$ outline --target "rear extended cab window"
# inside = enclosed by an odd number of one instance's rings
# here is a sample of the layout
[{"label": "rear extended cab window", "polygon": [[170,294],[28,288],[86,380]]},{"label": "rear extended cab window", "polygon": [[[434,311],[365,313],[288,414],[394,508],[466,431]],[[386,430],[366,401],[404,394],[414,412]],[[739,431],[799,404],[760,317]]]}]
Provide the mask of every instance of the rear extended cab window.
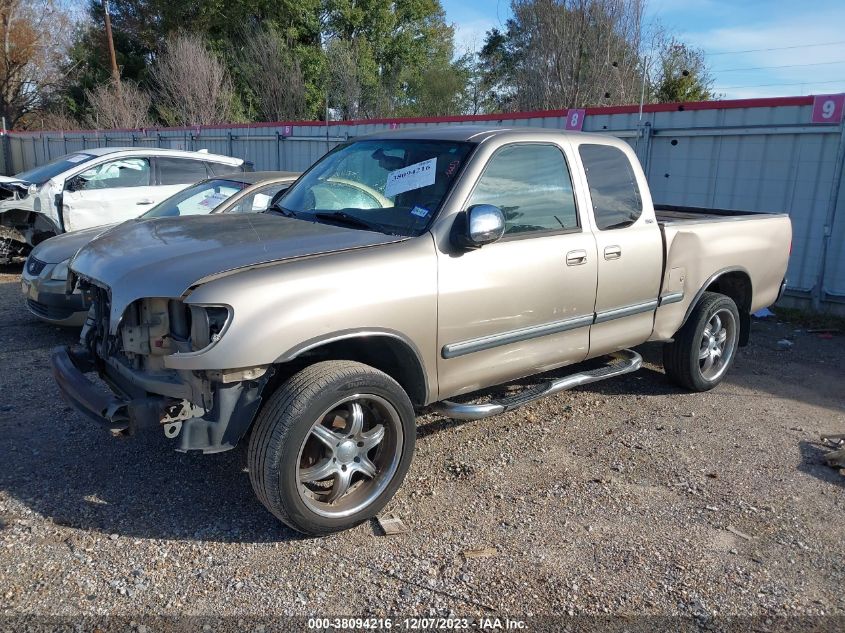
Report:
[{"label": "rear extended cab window", "polygon": [[623,151],[614,146],[595,144],[581,144],[578,149],[585,171],[597,227],[601,230],[608,230],[627,227],[634,223],[642,215],[642,200],[634,172],[629,159]]}]

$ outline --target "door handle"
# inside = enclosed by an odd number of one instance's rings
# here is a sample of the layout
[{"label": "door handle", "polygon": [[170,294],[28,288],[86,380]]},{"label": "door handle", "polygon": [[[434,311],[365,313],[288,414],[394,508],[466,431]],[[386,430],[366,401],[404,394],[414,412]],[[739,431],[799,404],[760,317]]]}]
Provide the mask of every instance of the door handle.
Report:
[{"label": "door handle", "polygon": [[621,246],[616,245],[605,247],[604,252],[604,258],[607,260],[619,259],[622,255],[622,251]]},{"label": "door handle", "polygon": [[152,204],[155,202],[151,199],[142,199],[136,202],[137,205],[147,205]]},{"label": "door handle", "polygon": [[586,250],[574,250],[567,253],[566,258],[566,264],[569,266],[581,265],[587,262],[587,254]]}]

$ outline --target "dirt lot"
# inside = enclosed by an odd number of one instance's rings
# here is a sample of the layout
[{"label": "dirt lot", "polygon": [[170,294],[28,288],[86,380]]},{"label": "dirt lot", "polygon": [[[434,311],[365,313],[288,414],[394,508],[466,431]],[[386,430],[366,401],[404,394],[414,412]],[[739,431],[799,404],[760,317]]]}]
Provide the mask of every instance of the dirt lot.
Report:
[{"label": "dirt lot", "polygon": [[[75,333],[40,323],[22,307],[16,270],[6,267],[0,277],[0,614],[194,614],[198,615],[367,614],[677,614],[700,617],[735,615],[845,614],[844,476],[821,464],[820,432],[845,433],[845,336],[823,339],[784,323],[755,321],[751,346],[742,351],[727,382],[709,394],[685,394],[667,383],[659,363],[659,347],[645,346],[646,367],[636,374],[559,395],[514,413],[462,425],[431,416],[420,419],[417,454],[407,480],[388,510],[409,525],[409,534],[384,538],[372,523],[325,539],[303,539],[276,522],[253,497],[241,450],[207,457],[172,452],[162,434],[116,440],[61,402],[47,365],[51,347],[75,340]],[[484,548],[492,556],[473,558],[464,552]],[[794,339],[791,349],[778,351],[778,339]]]}]

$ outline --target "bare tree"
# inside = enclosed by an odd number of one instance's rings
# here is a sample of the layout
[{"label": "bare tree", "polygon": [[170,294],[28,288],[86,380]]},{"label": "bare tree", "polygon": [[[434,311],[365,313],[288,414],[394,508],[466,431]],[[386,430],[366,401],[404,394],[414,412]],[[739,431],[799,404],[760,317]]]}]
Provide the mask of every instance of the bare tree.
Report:
[{"label": "bare tree", "polygon": [[266,121],[278,121],[304,118],[307,112],[305,79],[300,64],[293,51],[292,43],[284,38],[269,22],[263,27],[246,32],[243,38],[244,44],[235,59],[241,74],[256,98],[256,105],[262,119]]},{"label": "bare tree", "polygon": [[511,40],[512,70],[516,96],[515,105],[522,109],[547,109],[577,107],[591,105],[629,103],[637,101],[641,84],[643,52],[646,28],[644,21],[645,0],[512,0],[514,18],[509,25],[508,36]]},{"label": "bare tree", "polygon": [[155,95],[157,108],[163,120],[172,125],[208,125],[227,121],[232,113],[233,89],[231,79],[225,66],[207,47],[200,37],[193,35],[180,35],[169,38],[164,53],[154,62],[151,73],[155,86]]},{"label": "bare tree", "polygon": [[31,130],[38,129],[47,131],[64,130],[77,130],[82,127],[82,123],[64,109],[57,108],[40,111],[36,114],[29,117],[30,120],[27,129]]},{"label": "bare tree", "polygon": [[358,57],[358,44],[354,41],[334,39],[329,42],[326,51],[328,66],[328,97],[330,105],[341,113],[342,118],[346,120],[359,118],[361,110],[361,103],[363,90],[361,72]]},{"label": "bare tree", "polygon": [[4,117],[8,126],[13,127],[25,117],[45,104],[61,79],[60,65],[67,42],[70,19],[56,0],[0,0],[0,38],[2,42],[0,53],[0,115]]},{"label": "bare tree", "polygon": [[86,117],[85,122],[89,127],[97,129],[131,128],[141,128],[151,125],[150,115],[151,101],[149,94],[138,88],[133,82],[125,80],[118,82],[112,79],[109,83],[100,85],[94,89],[86,92],[86,98],[90,104],[89,113]]}]

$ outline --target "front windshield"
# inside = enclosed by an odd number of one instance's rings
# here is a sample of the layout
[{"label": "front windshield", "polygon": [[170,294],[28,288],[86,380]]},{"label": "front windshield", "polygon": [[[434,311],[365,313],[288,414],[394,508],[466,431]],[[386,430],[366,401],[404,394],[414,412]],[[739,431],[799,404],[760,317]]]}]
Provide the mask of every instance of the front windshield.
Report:
[{"label": "front windshield", "polygon": [[94,156],[84,153],[73,153],[58,158],[32,169],[15,174],[15,177],[28,182],[40,185],[57,176],[73,168],[91,160]]},{"label": "front windshield", "polygon": [[141,216],[143,218],[171,217],[208,214],[233,195],[247,187],[247,183],[226,179],[209,179],[196,184],[183,190],[160,203]]},{"label": "front windshield", "polygon": [[424,230],[444,200],[474,144],[464,142],[413,140],[361,140],[341,147],[328,154],[300,179],[278,203],[282,211],[309,219],[340,222],[389,233],[405,235],[418,235]]}]

